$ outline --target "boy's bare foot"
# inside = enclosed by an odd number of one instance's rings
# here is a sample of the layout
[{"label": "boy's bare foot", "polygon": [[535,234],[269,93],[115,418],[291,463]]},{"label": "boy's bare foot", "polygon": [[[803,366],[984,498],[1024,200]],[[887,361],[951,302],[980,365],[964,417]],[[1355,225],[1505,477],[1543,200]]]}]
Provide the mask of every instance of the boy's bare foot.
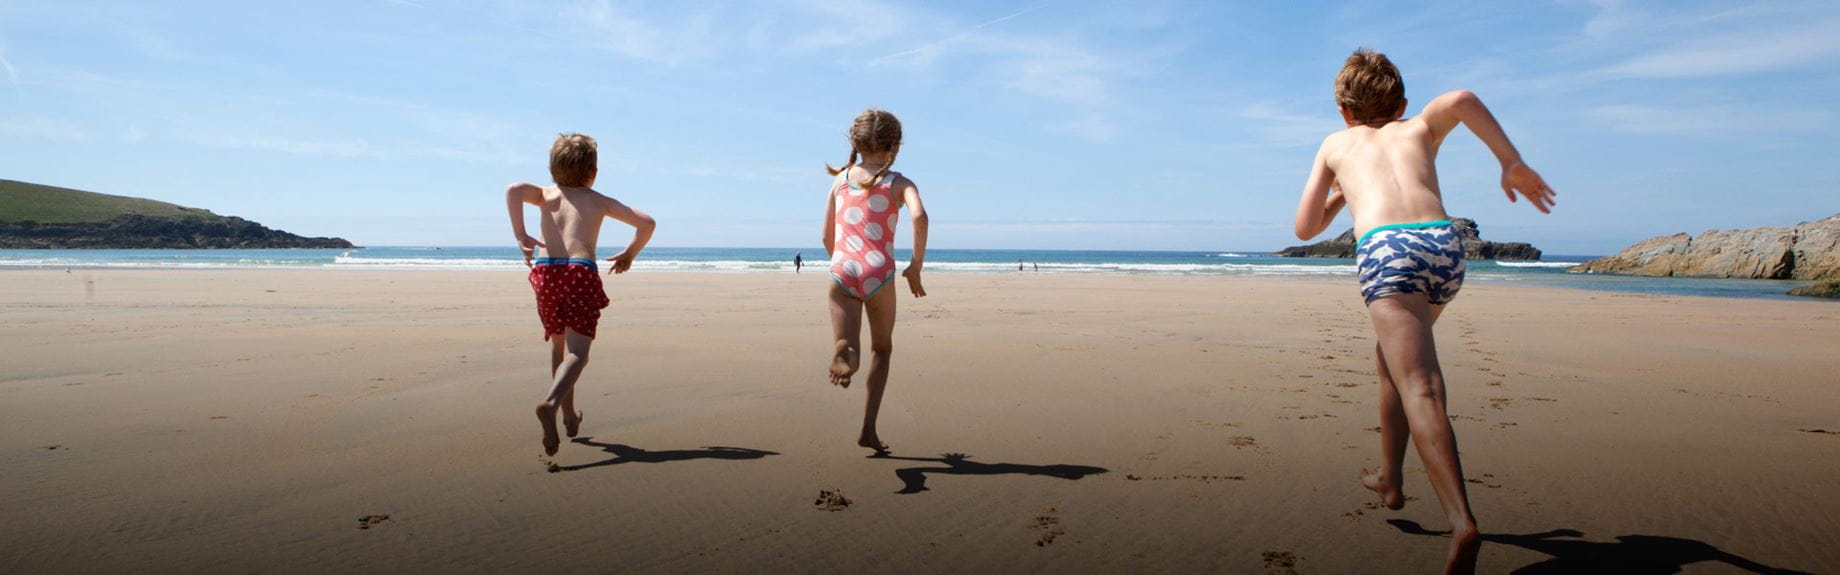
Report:
[{"label": "boy's bare foot", "polygon": [[543,429],[543,436],[542,443],[546,455],[554,455],[559,451],[560,440],[556,427],[556,421],[557,407],[551,405],[546,402],[542,402],[537,405],[535,412]]},{"label": "boy's bare foot", "polygon": [[566,435],[571,438],[577,437],[584,413],[579,410],[568,411],[566,409],[563,413],[563,422]]},{"label": "boy's bare foot", "polygon": [[1478,559],[1482,538],[1475,526],[1471,525],[1456,528],[1453,532],[1450,553],[1447,560],[1446,574],[1459,574],[1466,575],[1475,573],[1475,567]]},{"label": "boy's bare foot", "polygon": [[1398,510],[1404,507],[1404,497],[1396,478],[1388,481],[1383,478],[1378,469],[1372,470],[1362,469],[1359,474],[1359,479],[1364,487],[1381,495],[1382,505],[1391,510]]},{"label": "boy's bare foot", "polygon": [[878,455],[889,453],[889,446],[885,443],[881,441],[877,435],[872,433],[863,435],[859,438],[859,446],[872,449]]},{"label": "boy's bare foot", "polygon": [[837,346],[836,351],[829,369],[831,384],[848,389],[853,375],[858,369],[859,361],[859,351],[841,342]]}]

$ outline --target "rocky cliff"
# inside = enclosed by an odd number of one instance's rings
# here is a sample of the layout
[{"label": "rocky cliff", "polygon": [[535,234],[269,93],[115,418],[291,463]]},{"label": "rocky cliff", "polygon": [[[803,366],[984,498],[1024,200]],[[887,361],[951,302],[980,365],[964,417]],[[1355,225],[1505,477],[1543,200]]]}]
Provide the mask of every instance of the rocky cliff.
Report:
[{"label": "rocky cliff", "polygon": [[1724,231],[1716,230],[1705,232],[1696,237],[1682,234],[1652,238],[1636,244],[1615,255],[1590,261],[1567,270],[1579,273],[1600,273],[1657,276],[1761,279],[1840,280],[1840,214],[1825,219],[1789,227],[1765,227]]},{"label": "rocky cliff", "polygon": [[[1452,218],[1452,224],[1463,238],[1466,257],[1473,259],[1526,260],[1539,260],[1542,254],[1540,250],[1529,244],[1520,242],[1491,242],[1480,239],[1479,227],[1473,220],[1465,218]],[[1357,238],[1352,228],[1335,238],[1309,245],[1288,247],[1273,254],[1284,257],[1354,258]]]},{"label": "rocky cliff", "polygon": [[257,223],[235,217],[197,218],[161,218],[128,213],[103,222],[38,223],[31,221],[0,222],[0,248],[76,248],[83,249],[172,248],[353,248],[352,243],[340,238],[304,237],[268,228]]}]

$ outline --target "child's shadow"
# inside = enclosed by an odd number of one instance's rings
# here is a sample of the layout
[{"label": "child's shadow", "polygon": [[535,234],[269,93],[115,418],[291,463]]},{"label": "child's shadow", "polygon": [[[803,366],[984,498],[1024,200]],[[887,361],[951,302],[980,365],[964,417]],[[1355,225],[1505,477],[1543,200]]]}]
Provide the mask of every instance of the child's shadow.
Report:
[{"label": "child's shadow", "polygon": [[895,472],[905,485],[897,494],[911,494],[927,491],[925,474],[976,475],[1025,474],[1076,480],[1089,475],[1107,473],[1108,469],[1091,466],[1062,464],[1048,465],[1035,465],[1000,463],[987,464],[968,460],[970,456],[960,453],[949,453],[937,458],[898,457],[882,453],[871,458],[936,463],[943,463],[947,467],[912,467],[899,469]]},{"label": "child's shadow", "polygon": [[[1716,561],[1754,573],[1779,574],[1805,574],[1801,572],[1768,566],[1724,551],[1701,541],[1672,537],[1645,535],[1624,535],[1616,537],[1617,542],[1600,542],[1560,538],[1581,538],[1584,533],[1569,529],[1558,529],[1547,532],[1521,535],[1499,534],[1483,534],[1483,540],[1492,543],[1512,545],[1550,555],[1551,559],[1521,567],[1511,573],[1526,575],[1536,574],[1607,573],[1642,575],[1679,573],[1685,565],[1705,561]],[[1392,519],[1387,522],[1406,533],[1415,535],[1442,536],[1449,532],[1427,530],[1415,522],[1401,519]]]},{"label": "child's shadow", "polygon": [[590,437],[572,439],[573,443],[595,447],[613,455],[612,458],[596,462],[578,465],[559,467],[563,471],[572,471],[628,463],[655,463],[701,459],[746,460],[758,459],[779,453],[769,451],[734,447],[711,446],[693,450],[650,451],[621,444],[612,444],[596,442]]}]

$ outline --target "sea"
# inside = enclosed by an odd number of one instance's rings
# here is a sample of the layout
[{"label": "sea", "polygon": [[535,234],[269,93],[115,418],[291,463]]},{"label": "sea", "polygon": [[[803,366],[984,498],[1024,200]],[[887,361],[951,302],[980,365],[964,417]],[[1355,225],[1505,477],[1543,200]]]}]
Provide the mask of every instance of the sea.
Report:
[{"label": "sea", "polygon": [[[498,270],[516,273],[524,268],[520,253],[513,247],[392,246],[354,249],[82,250],[0,250],[0,269],[229,269]],[[1003,274],[1007,273],[1217,276],[1244,276],[1268,278],[1342,278],[1354,283],[1355,267],[1352,259],[1283,258],[1256,251],[1122,251],[929,249],[926,270],[931,273]],[[1563,271],[1594,256],[1548,256],[1542,261],[1470,261],[1467,282],[1548,286],[1627,293],[1809,301],[1813,298],[1788,297],[1784,292],[1804,282],[1619,276],[1568,273]],[[650,247],[634,265],[636,271],[719,273],[793,273],[793,255],[803,253],[808,270],[822,272],[826,262],[821,248],[688,248]],[[896,257],[905,263],[909,252],[899,249]]]}]

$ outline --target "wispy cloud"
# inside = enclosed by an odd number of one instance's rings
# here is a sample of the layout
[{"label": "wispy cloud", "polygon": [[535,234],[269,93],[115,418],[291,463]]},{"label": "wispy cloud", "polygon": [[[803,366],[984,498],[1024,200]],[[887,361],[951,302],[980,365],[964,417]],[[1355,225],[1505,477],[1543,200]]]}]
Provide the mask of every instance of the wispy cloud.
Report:
[{"label": "wispy cloud", "polygon": [[1830,60],[1840,55],[1840,19],[1789,30],[1752,31],[1741,34],[1691,40],[1640,55],[1602,69],[1599,73],[1612,77],[1643,78],[1680,78],[1747,74],[1788,68]]},{"label": "wispy cloud", "polygon": [[1814,131],[1824,128],[1832,117],[1826,110],[1791,110],[1774,107],[1756,107],[1717,105],[1682,107],[1666,107],[1635,105],[1613,105],[1593,108],[1587,111],[1588,115],[1611,130],[1625,133],[1659,135],[1726,135],[1741,133]]},{"label": "wispy cloud", "polygon": [[1257,103],[1242,107],[1235,116],[1249,122],[1252,130],[1265,145],[1284,147],[1300,147],[1317,145],[1326,135],[1346,127],[1336,121],[1336,117],[1328,113],[1309,115],[1289,112],[1272,103]]},{"label": "wispy cloud", "polygon": [[627,10],[627,5],[617,5],[611,0],[598,0],[565,8],[560,12],[563,18],[581,29],[589,36],[591,45],[606,49],[622,57],[659,65],[672,66],[690,61],[706,59],[716,54],[719,41],[712,33],[711,16],[707,14],[684,14],[660,21],[647,20]]},{"label": "wispy cloud", "polygon": [[28,116],[24,117],[0,119],[0,134],[11,136],[35,138],[58,141],[85,141],[92,137],[80,124],[65,120],[41,116]]}]

